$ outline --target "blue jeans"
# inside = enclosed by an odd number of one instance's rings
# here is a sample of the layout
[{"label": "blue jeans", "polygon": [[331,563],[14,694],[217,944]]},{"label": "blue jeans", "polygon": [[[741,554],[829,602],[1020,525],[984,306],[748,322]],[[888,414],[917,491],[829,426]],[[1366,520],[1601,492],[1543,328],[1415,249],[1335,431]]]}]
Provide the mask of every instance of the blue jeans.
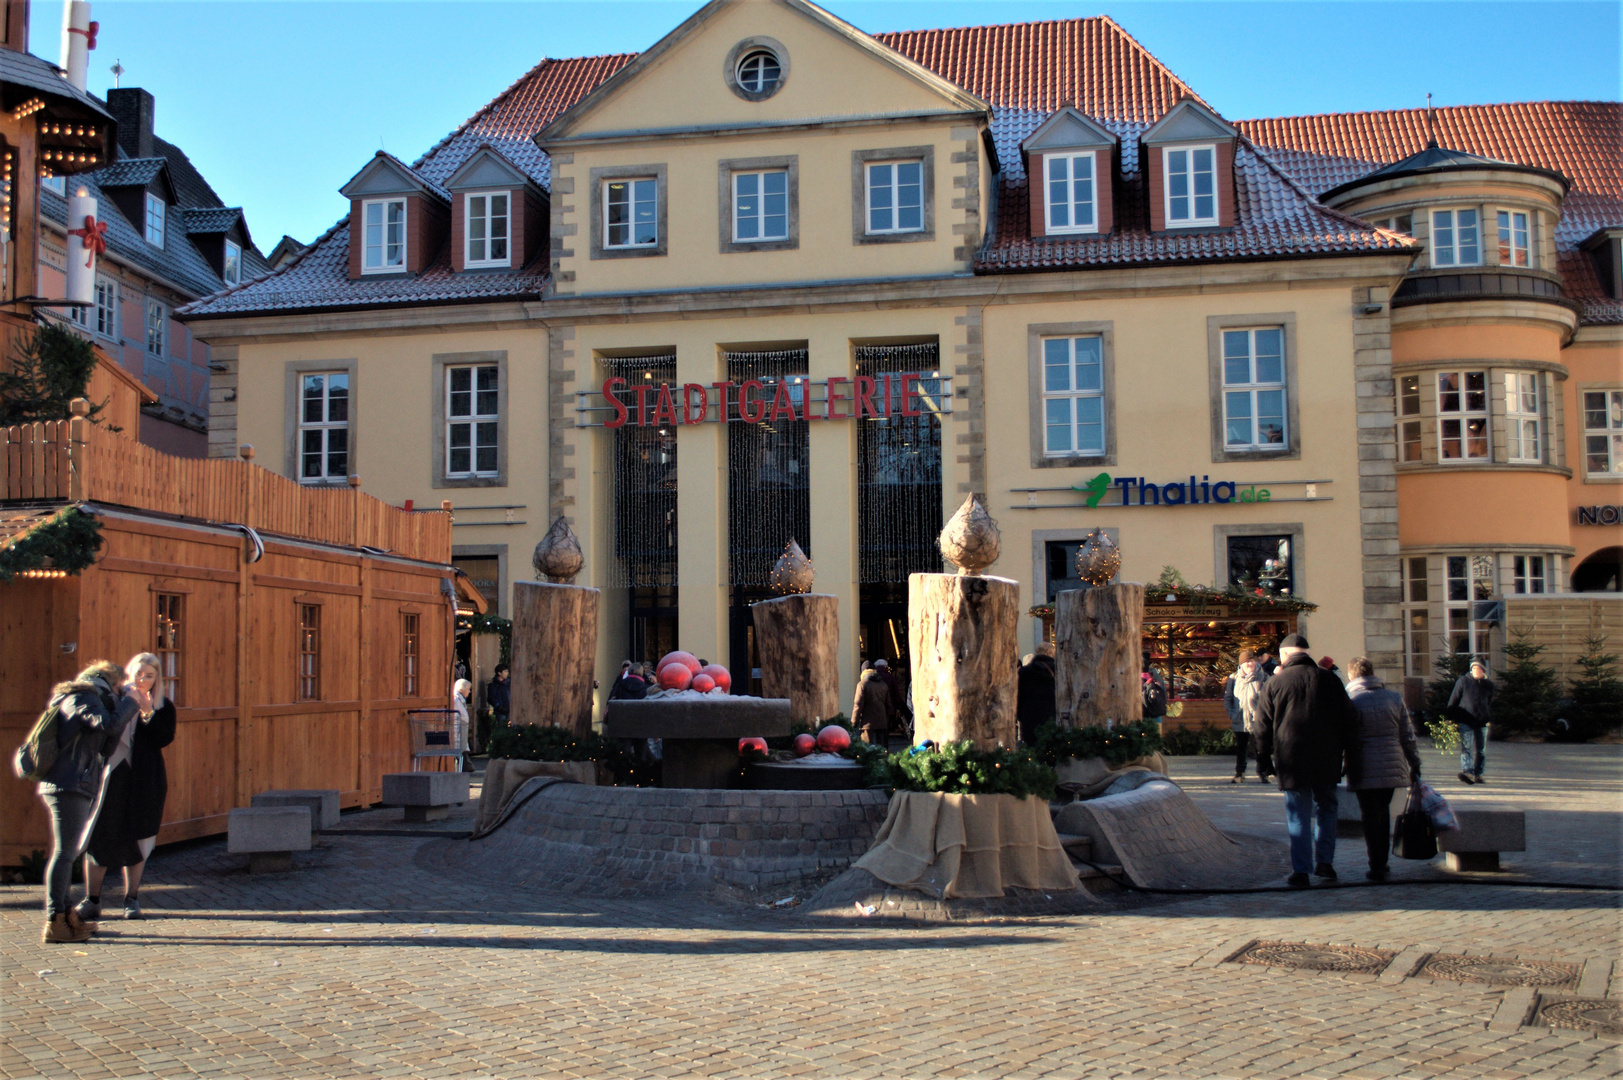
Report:
[{"label": "blue jeans", "polygon": [[1318,864],[1333,863],[1338,813],[1336,784],[1327,784],[1285,791],[1287,828],[1289,833],[1292,868],[1295,873],[1309,874]]},{"label": "blue jeans", "polygon": [[1461,771],[1480,778],[1483,774],[1485,765],[1485,753],[1487,741],[1487,730],[1486,726],[1476,727],[1459,724]]}]

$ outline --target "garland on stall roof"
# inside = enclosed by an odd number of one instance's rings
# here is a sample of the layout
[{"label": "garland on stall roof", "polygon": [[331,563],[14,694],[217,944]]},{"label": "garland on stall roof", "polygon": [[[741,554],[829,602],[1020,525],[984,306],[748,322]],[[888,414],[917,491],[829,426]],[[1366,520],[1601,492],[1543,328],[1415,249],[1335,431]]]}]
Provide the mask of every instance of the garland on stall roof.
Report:
[{"label": "garland on stall roof", "polygon": [[[1183,603],[1189,605],[1190,614],[1201,614],[1213,605],[1227,606],[1236,614],[1266,615],[1276,613],[1293,614],[1317,610],[1318,605],[1291,594],[1272,594],[1259,587],[1248,589],[1234,583],[1221,588],[1201,584],[1189,585],[1174,567],[1166,566],[1158,580],[1146,585],[1146,603]],[[1030,617],[1048,619],[1054,616],[1055,606],[1051,603],[1032,606],[1027,613]]]},{"label": "garland on stall roof", "polygon": [[101,526],[95,517],[74,506],[68,506],[0,545],[0,582],[26,571],[47,568],[77,574],[92,564],[103,543],[100,533]]}]

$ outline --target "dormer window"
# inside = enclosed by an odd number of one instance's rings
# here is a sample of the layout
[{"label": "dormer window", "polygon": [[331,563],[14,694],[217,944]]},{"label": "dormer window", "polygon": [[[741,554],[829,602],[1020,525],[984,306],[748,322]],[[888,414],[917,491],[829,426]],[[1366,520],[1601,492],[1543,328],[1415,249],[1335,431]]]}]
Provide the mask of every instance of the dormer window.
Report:
[{"label": "dormer window", "polygon": [[1096,201],[1097,157],[1095,151],[1081,153],[1045,155],[1043,159],[1046,172],[1046,231],[1051,234],[1062,233],[1093,233],[1099,231]]},{"label": "dormer window", "polygon": [[1165,204],[1166,220],[1168,228],[1213,225],[1218,224],[1216,185],[1216,146],[1167,147],[1162,149],[1165,180]]},{"label": "dormer window", "polygon": [[224,243],[224,255],[222,269],[222,280],[229,285],[235,285],[240,284],[241,276],[241,261],[242,251],[241,246],[228,239]]},{"label": "dormer window", "polygon": [[466,195],[465,266],[469,268],[486,267],[506,267],[510,265],[509,237],[509,215],[510,196],[506,193],[485,192]]},{"label": "dormer window", "polygon": [[160,248],[164,246],[166,206],[162,198],[148,191],[145,196],[144,237],[148,243]]},{"label": "dormer window", "polygon": [[388,273],[404,271],[406,263],[406,247],[405,232],[406,206],[404,198],[363,201],[364,244],[362,270],[366,273]]}]

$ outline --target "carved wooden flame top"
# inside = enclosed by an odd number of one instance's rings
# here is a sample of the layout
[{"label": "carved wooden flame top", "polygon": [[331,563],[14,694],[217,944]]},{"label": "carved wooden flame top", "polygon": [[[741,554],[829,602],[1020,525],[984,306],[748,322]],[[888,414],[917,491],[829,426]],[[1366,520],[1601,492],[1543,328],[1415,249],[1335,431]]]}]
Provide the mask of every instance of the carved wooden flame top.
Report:
[{"label": "carved wooden flame top", "polygon": [[783,595],[810,592],[814,578],[813,564],[795,539],[791,538],[770,573],[769,584],[775,592]]},{"label": "carved wooden flame top", "polygon": [[1120,549],[1102,529],[1094,528],[1078,550],[1077,559],[1078,576],[1082,580],[1096,586],[1107,585],[1120,570],[1121,560]]},{"label": "carved wooden flame top", "polygon": [[580,543],[564,517],[559,516],[535,549],[532,562],[536,571],[554,583],[572,584],[583,566],[584,558]]},{"label": "carved wooden flame top", "polygon": [[1001,543],[1000,532],[996,522],[972,494],[965,501],[948,522],[940,534],[939,545],[944,557],[959,568],[959,574],[976,574],[996,561],[999,556]]}]

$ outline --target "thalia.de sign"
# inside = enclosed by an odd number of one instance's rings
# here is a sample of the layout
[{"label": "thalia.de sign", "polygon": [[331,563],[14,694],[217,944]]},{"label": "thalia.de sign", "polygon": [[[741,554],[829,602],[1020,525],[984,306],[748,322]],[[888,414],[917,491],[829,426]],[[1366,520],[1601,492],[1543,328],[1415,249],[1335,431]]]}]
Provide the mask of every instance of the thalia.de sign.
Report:
[{"label": "thalia.de sign", "polygon": [[[1089,508],[1097,508],[1112,486],[1120,492],[1120,505],[1189,505],[1266,502],[1272,497],[1269,489],[1250,485],[1242,489],[1232,480],[1210,482],[1209,476],[1195,477],[1191,475],[1187,482],[1150,483],[1144,477],[1112,477],[1110,473],[1101,472],[1086,482],[1074,485],[1074,489],[1086,493],[1085,505]],[[1137,495],[1136,503],[1131,500],[1135,490]]]}]

